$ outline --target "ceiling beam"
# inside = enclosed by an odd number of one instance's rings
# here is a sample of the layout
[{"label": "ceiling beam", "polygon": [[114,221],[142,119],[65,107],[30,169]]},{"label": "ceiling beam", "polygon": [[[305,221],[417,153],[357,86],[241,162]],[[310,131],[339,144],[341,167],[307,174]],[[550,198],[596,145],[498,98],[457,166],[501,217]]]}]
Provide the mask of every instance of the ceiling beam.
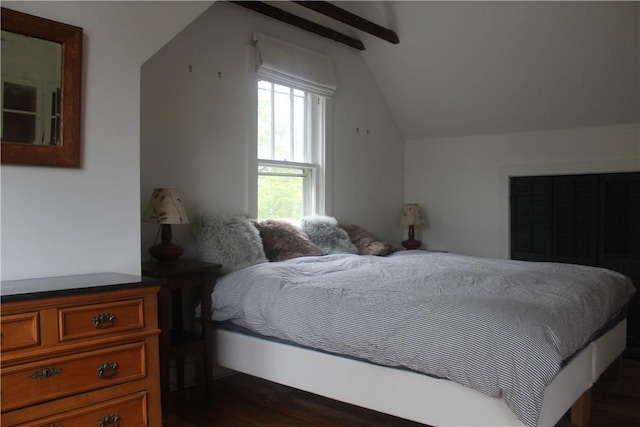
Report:
[{"label": "ceiling beam", "polygon": [[363,18],[334,5],[326,1],[294,1],[292,2],[336,20],[380,38],[394,44],[399,44],[399,38],[395,32]]},{"label": "ceiling beam", "polygon": [[264,3],[260,1],[231,1],[229,2],[246,8],[305,30],[346,45],[359,50],[365,50],[365,46],[361,41],[329,28],[320,25],[313,22],[270,5]]}]

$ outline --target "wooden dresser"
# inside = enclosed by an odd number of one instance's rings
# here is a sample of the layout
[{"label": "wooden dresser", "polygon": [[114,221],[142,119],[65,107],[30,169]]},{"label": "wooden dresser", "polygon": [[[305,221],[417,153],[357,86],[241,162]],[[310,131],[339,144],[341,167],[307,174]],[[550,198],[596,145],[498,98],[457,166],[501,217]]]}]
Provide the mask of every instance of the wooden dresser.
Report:
[{"label": "wooden dresser", "polygon": [[117,274],[100,274],[2,282],[0,325],[1,329],[0,360],[0,423],[3,427],[16,426],[49,427],[162,427],[159,372],[157,310],[157,293],[162,280]]}]

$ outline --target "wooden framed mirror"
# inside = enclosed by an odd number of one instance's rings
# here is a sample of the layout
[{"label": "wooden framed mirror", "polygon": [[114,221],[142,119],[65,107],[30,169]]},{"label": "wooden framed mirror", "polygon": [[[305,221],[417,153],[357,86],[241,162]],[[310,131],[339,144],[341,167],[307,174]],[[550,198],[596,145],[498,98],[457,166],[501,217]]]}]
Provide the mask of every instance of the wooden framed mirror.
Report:
[{"label": "wooden framed mirror", "polygon": [[1,87],[2,95],[0,99],[2,115],[1,163],[6,164],[50,166],[80,168],[80,123],[82,48],[83,32],[82,28],[2,8],[1,12],[2,48]]}]

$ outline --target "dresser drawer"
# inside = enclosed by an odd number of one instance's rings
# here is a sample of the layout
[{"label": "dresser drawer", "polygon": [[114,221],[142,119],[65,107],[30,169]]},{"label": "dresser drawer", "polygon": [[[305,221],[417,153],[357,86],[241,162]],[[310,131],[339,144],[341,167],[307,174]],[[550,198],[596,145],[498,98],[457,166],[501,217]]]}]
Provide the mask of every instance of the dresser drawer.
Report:
[{"label": "dresser drawer", "polygon": [[31,312],[12,315],[0,316],[0,351],[4,352],[18,349],[38,346],[40,344],[39,329],[39,312]]},{"label": "dresser drawer", "polygon": [[147,396],[146,392],[141,392],[135,394],[111,400],[97,404],[33,421],[15,425],[15,427],[50,427],[54,426],[73,427],[137,427],[148,426],[147,411]]},{"label": "dresser drawer", "polygon": [[120,332],[144,328],[144,301],[140,298],[126,300],[63,308],[59,309],[59,338],[60,342],[118,333]]},{"label": "dresser drawer", "polygon": [[76,354],[18,366],[3,368],[1,376],[2,386],[2,399],[0,403],[3,412],[9,410],[20,407],[82,392],[110,386],[145,377],[146,373],[145,364],[145,342],[136,343]]}]

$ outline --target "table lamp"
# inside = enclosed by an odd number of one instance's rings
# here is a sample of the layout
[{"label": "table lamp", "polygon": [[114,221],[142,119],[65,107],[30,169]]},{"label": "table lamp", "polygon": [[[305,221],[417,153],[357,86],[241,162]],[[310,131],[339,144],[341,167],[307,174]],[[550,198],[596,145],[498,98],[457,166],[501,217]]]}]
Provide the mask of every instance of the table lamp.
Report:
[{"label": "table lamp", "polygon": [[171,244],[172,234],[171,224],[185,224],[189,223],[180,195],[176,189],[168,188],[154,188],[151,198],[146,208],[142,219],[144,222],[161,224],[161,243],[154,246],[149,249],[149,253],[158,260],[159,264],[167,265],[174,264],[177,258],[181,256],[183,252],[183,248],[172,243]]},{"label": "table lamp", "polygon": [[422,243],[415,239],[415,233],[414,226],[417,225],[425,224],[425,219],[422,210],[418,204],[404,204],[402,210],[400,224],[409,226],[408,235],[408,239],[400,243],[405,249],[418,249]]}]

